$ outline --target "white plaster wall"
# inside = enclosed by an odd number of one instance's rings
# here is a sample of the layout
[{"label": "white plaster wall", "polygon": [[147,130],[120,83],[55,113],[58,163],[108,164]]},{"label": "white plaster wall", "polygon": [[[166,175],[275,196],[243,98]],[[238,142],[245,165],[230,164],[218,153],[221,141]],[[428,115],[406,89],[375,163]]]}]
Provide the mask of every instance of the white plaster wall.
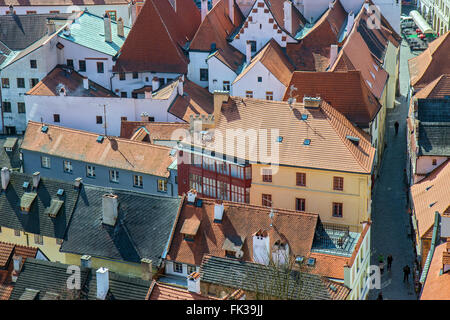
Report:
[{"label": "white plaster wall", "polygon": [[[226,66],[225,64],[215,57],[208,58],[209,80],[209,90],[212,94],[216,90],[223,91],[223,81],[229,81],[231,85],[237,76],[237,74]],[[233,95],[233,93],[231,90],[230,94]]]},{"label": "white plaster wall", "polygon": [[[246,91],[253,91],[253,98],[262,99],[266,99],[266,91],[272,91],[273,93],[274,100],[281,101],[285,92],[286,88],[261,62],[257,62],[252,69],[248,71],[245,75],[232,85],[232,91],[234,96],[246,97]],[[258,77],[262,77],[262,82],[258,82],[257,79]]]},{"label": "white plaster wall", "polygon": [[180,74],[170,73],[162,73],[142,72],[138,72],[138,79],[133,79],[133,73],[125,73],[125,80],[120,80],[119,73],[114,73],[112,80],[112,88],[114,92],[118,95],[122,92],[127,92],[127,97],[130,98],[132,97],[132,90],[139,89],[146,85],[151,86],[152,84],[152,80],[155,76],[159,78],[164,78],[167,85],[169,79],[171,80],[175,79],[180,76]]},{"label": "white plaster wall", "polygon": [[210,53],[208,52],[190,51],[189,54],[189,59],[190,61],[188,67],[188,76],[187,74],[188,79],[201,86],[204,88],[208,87],[208,81],[201,81],[200,78],[200,69],[208,69],[208,65],[207,60],[206,60]]},{"label": "white plaster wall", "polygon": [[[416,174],[427,174],[429,173],[448,159],[448,157],[442,157],[434,156],[436,157],[430,156],[421,156],[417,158],[416,165]],[[436,159],[436,165],[433,165],[432,162],[433,159]]]},{"label": "white plaster wall", "polygon": [[302,14],[308,22],[314,22],[327,10],[329,6],[330,0],[294,0],[294,3],[297,8]]}]

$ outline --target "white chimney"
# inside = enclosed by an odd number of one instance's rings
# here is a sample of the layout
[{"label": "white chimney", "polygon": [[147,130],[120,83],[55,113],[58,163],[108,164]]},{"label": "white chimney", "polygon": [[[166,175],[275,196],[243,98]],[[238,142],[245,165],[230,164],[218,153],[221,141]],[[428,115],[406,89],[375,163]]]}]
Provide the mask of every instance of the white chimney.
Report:
[{"label": "white chimney", "polygon": [[177,90],[178,88],[178,94],[181,96],[183,96],[184,92],[183,89],[184,85],[184,81],[181,77],[179,81],[178,80],[178,85]]},{"label": "white chimney", "polygon": [[147,112],[142,112],[140,116],[142,122],[147,121],[149,121],[149,116]]},{"label": "white chimney", "polygon": [[270,238],[268,235],[267,231],[265,231],[259,230],[258,232],[253,235],[253,262],[268,265],[270,260],[270,248],[269,246],[270,242]]},{"label": "white chimney", "polygon": [[97,299],[104,300],[105,300],[107,294],[109,290],[109,271],[107,268],[101,267],[96,271],[97,291]]},{"label": "white chimney", "polygon": [[159,78],[155,76],[154,78],[153,76],[152,83],[152,90],[153,92],[159,89]]},{"label": "white chimney", "polygon": [[33,175],[32,179],[33,181],[33,189],[37,189],[40,181],[40,172],[34,172]]},{"label": "white chimney", "polygon": [[47,21],[47,34],[50,35],[51,35],[56,32],[56,28],[55,23],[51,21]]},{"label": "white chimney", "polygon": [[250,63],[251,59],[251,44],[250,40],[247,40],[246,47],[246,59],[247,67]]},{"label": "white chimney", "polygon": [[74,184],[75,188],[80,188],[80,186],[82,182],[82,178],[81,177],[77,177],[79,178],[76,178]]},{"label": "white chimney", "polygon": [[440,236],[444,238],[444,237],[449,238],[450,236],[450,216],[447,214],[443,214],[441,218],[441,224],[440,229],[441,227]]},{"label": "white chimney", "polygon": [[141,260],[142,276],[141,274],[142,279],[148,281],[152,279],[152,260],[144,258]]},{"label": "white chimney", "polygon": [[111,20],[109,14],[105,13],[104,18],[104,25],[105,41],[108,42],[112,42],[111,22]]},{"label": "white chimney", "polygon": [[117,35],[120,37],[124,37],[124,23],[122,18],[120,16],[117,21]]},{"label": "white chimney", "polygon": [[215,203],[214,210],[214,221],[217,222],[221,222],[223,218],[224,208],[223,202],[221,200],[217,200]]},{"label": "white chimney", "polygon": [[338,45],[336,45],[332,44],[330,47],[330,64],[329,62],[330,68],[334,65],[334,64],[337,58],[338,52]]},{"label": "white chimney", "polygon": [[145,99],[152,99],[152,88],[147,88],[149,89],[146,89],[144,93],[145,97]]},{"label": "white chimney", "polygon": [[292,2],[287,0],[284,3],[284,27],[291,35],[292,33]]},{"label": "white chimney", "polygon": [[66,90],[64,86],[60,88],[59,92],[59,96],[66,96]]},{"label": "white chimney", "polygon": [[81,267],[90,268],[91,268],[92,265],[91,256],[87,255],[83,255],[80,260],[81,264],[80,262]]},{"label": "white chimney", "polygon": [[1,179],[2,189],[5,190],[6,190],[10,180],[10,172],[8,168],[7,167],[3,167],[1,170]]},{"label": "white chimney", "polygon": [[83,80],[83,86],[85,90],[89,90],[89,81],[88,77],[84,77]]},{"label": "white chimney", "polygon": [[228,0],[229,2],[229,17],[233,25],[234,25],[235,22],[234,17],[234,0]]},{"label": "white chimney", "polygon": [[13,271],[11,274],[11,280],[14,284],[17,280],[20,272],[22,262],[22,258],[23,257],[14,255],[13,258]]},{"label": "white chimney", "polygon": [[191,189],[187,194],[187,201],[190,203],[194,203],[197,195],[197,192],[195,190]]},{"label": "white chimney", "polygon": [[354,14],[352,10],[348,15],[346,30],[347,30],[347,34],[349,34],[353,26],[354,22]]},{"label": "white chimney", "polygon": [[208,5],[207,0],[201,0],[201,21],[203,22],[208,12]]},{"label": "white chimney", "polygon": [[10,15],[14,15],[14,9],[13,5],[10,5],[9,8],[9,13]]},{"label": "white chimney", "polygon": [[190,292],[199,294],[201,293],[200,286],[200,275],[198,272],[194,272],[187,276],[187,280],[188,290]]},{"label": "white chimney", "polygon": [[118,196],[113,194],[106,194],[102,196],[102,222],[107,225],[114,226],[116,222],[118,215]]}]

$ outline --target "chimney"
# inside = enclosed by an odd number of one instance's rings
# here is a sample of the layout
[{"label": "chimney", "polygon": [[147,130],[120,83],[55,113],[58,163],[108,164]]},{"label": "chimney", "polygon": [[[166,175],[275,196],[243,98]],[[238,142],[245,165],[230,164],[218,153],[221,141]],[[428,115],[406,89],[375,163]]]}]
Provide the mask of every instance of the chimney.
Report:
[{"label": "chimney", "polygon": [[251,59],[251,44],[250,40],[247,40],[246,47],[246,61],[247,67],[250,63]]},{"label": "chimney", "polygon": [[145,0],[136,0],[136,19],[137,17],[144,6],[145,2]]},{"label": "chimney", "polygon": [[332,44],[330,47],[330,62],[329,64],[330,68],[333,66],[337,58],[338,52],[338,45],[336,45]]},{"label": "chimney", "polygon": [[1,179],[2,189],[5,190],[6,190],[10,180],[10,172],[8,168],[7,167],[3,167],[1,170]]},{"label": "chimney", "polygon": [[105,13],[104,18],[104,27],[105,41],[109,43],[112,42],[111,22],[111,20],[109,14]]},{"label": "chimney", "polygon": [[118,215],[118,196],[113,194],[104,194],[102,197],[102,220],[103,224],[108,224],[106,225],[114,226],[116,222]]},{"label": "chimney", "polygon": [[369,13],[369,1],[367,0],[364,2],[364,9],[367,10],[365,11]]},{"label": "chimney", "polygon": [[193,189],[191,189],[187,194],[187,201],[190,203],[194,203],[197,195],[197,191]]},{"label": "chimney", "polygon": [[47,34],[50,35],[51,35],[56,32],[56,28],[55,23],[51,21],[47,21],[46,26],[47,24]]},{"label": "chimney", "polygon": [[[145,99],[152,99],[152,88],[150,87],[151,88],[146,88],[144,93],[145,97]],[[148,118],[147,119],[148,121]]]},{"label": "chimney", "polygon": [[33,189],[37,190],[40,180],[40,172],[34,172],[33,175],[32,179],[33,181]]},{"label": "chimney", "polygon": [[284,2],[284,27],[291,35],[292,33],[292,2],[287,0],[285,1]]},{"label": "chimney", "polygon": [[201,21],[203,22],[208,12],[208,5],[207,0],[201,0]]},{"label": "chimney", "polygon": [[97,299],[101,300],[105,300],[106,297],[109,290],[109,271],[107,268],[101,267],[96,271],[97,291]]},{"label": "chimney", "polygon": [[217,200],[215,201],[214,212],[214,222],[219,223],[221,223],[223,218],[224,208],[223,201],[219,200]]},{"label": "chimney", "polygon": [[76,189],[80,188],[82,182],[82,178],[81,177],[77,177],[79,178],[76,178],[74,184],[75,188],[78,188]]},{"label": "chimney", "polygon": [[223,103],[228,101],[229,99],[229,92],[223,91],[214,91],[214,121],[216,124],[218,120],[219,120]]},{"label": "chimney", "polygon": [[354,22],[354,14],[352,10],[351,12],[349,12],[348,16],[346,30],[347,28],[347,34],[349,34],[353,26]]},{"label": "chimney", "polygon": [[149,121],[149,117],[147,112],[143,112],[142,114],[141,112],[140,118],[141,116],[141,121],[144,122],[145,122]]},{"label": "chimney", "polygon": [[141,258],[141,262],[142,276],[141,274],[142,279],[148,281],[152,279],[152,260],[144,258],[142,260]]},{"label": "chimney", "polygon": [[200,286],[200,275],[198,272],[194,272],[187,276],[187,280],[188,290],[190,292],[199,294],[201,293]]},{"label": "chimney", "polygon": [[234,0],[228,0],[229,2],[229,17],[233,25],[234,25],[235,21],[234,20]]},{"label": "chimney", "polygon": [[22,263],[22,257],[20,256],[14,255],[13,258],[13,271],[11,275],[11,281],[15,283],[16,282],[21,269]]},{"label": "chimney", "polygon": [[14,15],[14,9],[13,5],[10,5],[9,8],[9,13],[10,15]]},{"label": "chimney", "polygon": [[183,96],[184,92],[183,90],[184,86],[184,76],[183,76],[179,79],[178,84],[178,94],[181,96]]},{"label": "chimney", "polygon": [[153,92],[159,89],[159,78],[155,76],[154,78],[153,76],[152,83],[152,88]]},{"label": "chimney", "polygon": [[80,267],[91,268],[92,264],[91,257],[90,255],[83,255],[80,260],[80,264],[82,266]]},{"label": "chimney", "polygon": [[60,88],[59,92],[59,96],[66,96],[66,90],[64,86]]},{"label": "chimney", "polygon": [[124,37],[124,23],[122,18],[120,16],[117,21],[117,35],[120,37]]},{"label": "chimney", "polygon": [[85,90],[89,90],[89,81],[88,77],[83,77],[83,86]]}]

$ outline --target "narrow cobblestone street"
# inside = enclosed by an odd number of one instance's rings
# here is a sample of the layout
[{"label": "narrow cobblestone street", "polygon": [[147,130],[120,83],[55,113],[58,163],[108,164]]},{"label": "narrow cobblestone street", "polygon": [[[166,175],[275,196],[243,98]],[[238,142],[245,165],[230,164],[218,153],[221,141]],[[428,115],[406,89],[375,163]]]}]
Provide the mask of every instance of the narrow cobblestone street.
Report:
[{"label": "narrow cobblestone street", "polygon": [[[396,98],[398,102],[393,110],[388,110],[386,122],[386,135],[387,147],[384,154],[378,179],[375,184],[372,199],[372,220],[371,241],[372,245],[371,260],[372,264],[378,265],[378,256],[383,254],[384,260],[390,253],[393,257],[392,269],[390,273],[385,269],[381,281],[381,289],[384,300],[405,300],[416,299],[413,282],[410,275],[409,284],[403,282],[403,268],[407,263],[413,270],[414,260],[414,253],[410,230],[409,216],[407,212],[407,192],[406,180],[404,171],[406,163],[406,121],[408,106],[407,99],[409,78],[408,67],[408,60],[415,55],[410,50],[407,44],[403,39],[400,54],[400,96]],[[380,290],[374,289],[369,292],[369,299],[376,299]],[[394,124],[397,120],[400,125],[398,135],[395,135]]]}]

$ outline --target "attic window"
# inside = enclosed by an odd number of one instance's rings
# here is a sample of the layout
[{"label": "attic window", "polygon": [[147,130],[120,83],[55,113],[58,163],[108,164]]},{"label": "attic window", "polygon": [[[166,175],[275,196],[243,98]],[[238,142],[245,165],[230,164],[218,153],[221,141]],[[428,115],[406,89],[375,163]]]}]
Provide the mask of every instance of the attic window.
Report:
[{"label": "attic window", "polygon": [[311,139],[305,139],[303,144],[306,145],[310,145],[311,141]]},{"label": "attic window", "polygon": [[48,126],[43,126],[42,125],[41,132],[46,133],[48,132]]},{"label": "attic window", "polygon": [[283,141],[283,137],[282,136],[278,136],[277,138],[277,142],[281,143]]},{"label": "attic window", "polygon": [[96,140],[98,143],[102,143],[104,139],[104,137],[100,135],[101,136],[98,136]]},{"label": "attic window", "polygon": [[57,194],[58,196],[62,196],[64,193],[64,189],[58,189]]},{"label": "attic window", "polygon": [[375,79],[375,75],[371,70],[370,73],[373,79]]},{"label": "attic window", "polygon": [[58,214],[64,203],[64,201],[55,199],[52,199],[50,205],[46,210],[46,212],[50,217],[55,218]]},{"label": "attic window", "polygon": [[230,256],[238,258],[242,257],[242,249],[245,239],[245,237],[236,235],[227,235],[225,239],[223,244],[222,249],[225,250],[227,256]]},{"label": "attic window", "polygon": [[301,119],[303,120],[307,120],[308,119],[308,115],[306,114],[302,114]]},{"label": "attic window", "polygon": [[188,219],[187,218],[184,222],[182,227],[180,231],[181,234],[183,234],[185,240],[188,241],[194,241],[194,238],[198,231],[200,224],[200,220],[195,217],[192,218]]},{"label": "attic window", "polygon": [[307,261],[307,265],[310,266],[314,266],[316,262],[316,259],[314,258],[309,258]]},{"label": "attic window", "polygon": [[426,192],[427,191],[433,187],[433,185],[429,186],[426,188]]},{"label": "attic window", "polygon": [[25,181],[23,184],[23,188],[26,189],[29,187],[29,182]]},{"label": "attic window", "polygon": [[373,64],[374,67],[377,72],[379,70],[377,65],[375,64]]},{"label": "attic window", "polygon": [[33,193],[24,193],[21,198],[20,203],[20,205],[21,211],[25,212],[29,212],[32,205],[37,195],[37,193]]},{"label": "attic window", "polygon": [[359,144],[360,138],[348,135],[347,134],[346,138],[351,141],[354,145],[358,146]]}]

